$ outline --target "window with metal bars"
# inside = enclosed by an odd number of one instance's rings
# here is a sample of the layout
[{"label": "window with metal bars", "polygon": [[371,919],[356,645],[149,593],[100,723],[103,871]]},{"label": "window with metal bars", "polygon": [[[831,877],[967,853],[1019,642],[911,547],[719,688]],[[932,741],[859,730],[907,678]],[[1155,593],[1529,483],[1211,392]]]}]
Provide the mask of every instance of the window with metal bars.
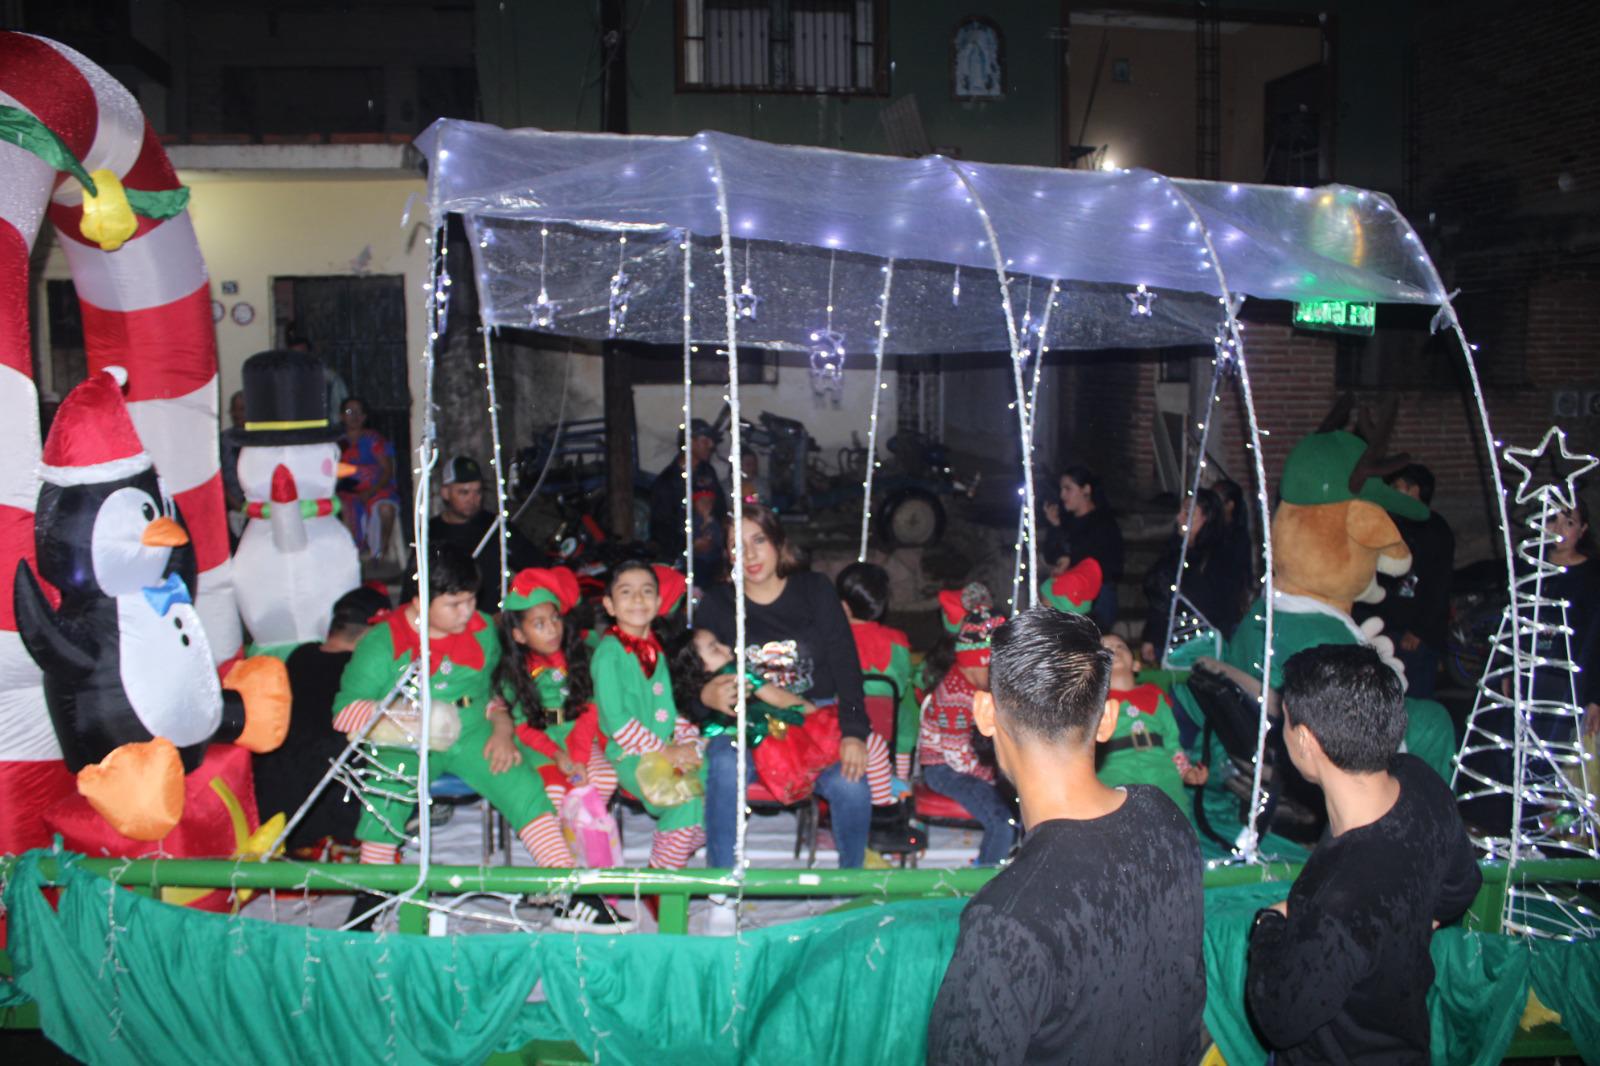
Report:
[{"label": "window with metal bars", "polygon": [[887,0],[678,0],[678,79],[680,90],[789,92],[879,95],[888,93]]}]

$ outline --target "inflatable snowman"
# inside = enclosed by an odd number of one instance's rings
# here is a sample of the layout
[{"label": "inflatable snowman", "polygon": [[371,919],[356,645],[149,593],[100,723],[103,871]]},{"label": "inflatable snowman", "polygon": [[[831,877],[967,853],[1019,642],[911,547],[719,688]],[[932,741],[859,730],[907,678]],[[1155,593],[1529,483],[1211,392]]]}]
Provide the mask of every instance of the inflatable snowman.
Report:
[{"label": "inflatable snowman", "polygon": [[323,370],[313,355],[297,351],[266,351],[250,357],[243,366],[246,418],[237,470],[248,517],[233,563],[239,610],[255,644],[266,647],[324,640],[335,600],[361,583],[358,550],[338,516],[337,479],[351,472],[339,462],[338,431],[329,420]]}]

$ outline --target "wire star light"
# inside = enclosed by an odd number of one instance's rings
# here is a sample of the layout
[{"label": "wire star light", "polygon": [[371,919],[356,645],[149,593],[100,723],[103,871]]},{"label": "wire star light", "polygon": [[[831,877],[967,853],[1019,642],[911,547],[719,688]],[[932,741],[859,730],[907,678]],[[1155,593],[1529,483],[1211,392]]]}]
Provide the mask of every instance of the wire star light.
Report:
[{"label": "wire star light", "polygon": [[[1600,815],[1595,794],[1596,771],[1582,741],[1584,706],[1579,697],[1581,675],[1571,644],[1574,633],[1568,614],[1570,603],[1547,590],[1544,582],[1565,570],[1547,559],[1559,540],[1550,530],[1554,518],[1577,505],[1577,480],[1600,465],[1596,457],[1570,452],[1564,431],[1553,426],[1535,448],[1504,448],[1503,462],[1522,474],[1513,499],[1529,509],[1523,521],[1529,533],[1515,548],[1523,564],[1491,648],[1455,771],[1454,788],[1462,800],[1510,802],[1510,817],[1503,835],[1493,831],[1476,839],[1493,856],[1515,865],[1521,860],[1577,855],[1600,858]],[[1600,915],[1566,886],[1518,882],[1512,877],[1507,891],[1504,928],[1524,934],[1568,939],[1600,936]],[[1540,473],[1548,463],[1552,476]]]}]

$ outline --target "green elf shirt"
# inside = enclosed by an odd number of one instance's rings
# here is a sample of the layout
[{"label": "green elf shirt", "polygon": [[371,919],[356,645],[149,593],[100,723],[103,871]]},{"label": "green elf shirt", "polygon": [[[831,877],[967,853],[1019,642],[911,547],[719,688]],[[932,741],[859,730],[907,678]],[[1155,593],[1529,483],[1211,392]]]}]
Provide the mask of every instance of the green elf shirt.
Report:
[{"label": "green elf shirt", "polygon": [[[901,630],[874,622],[852,622],[851,629],[863,675],[884,675],[894,682],[899,694],[896,720],[895,755],[909,755],[914,750],[920,726],[920,717],[915,684],[914,668],[907,636]],[[889,696],[893,694],[887,685],[864,676],[864,690],[867,696]]]},{"label": "green elf shirt", "polygon": [[[518,831],[540,814],[554,813],[537,775],[512,771],[492,775],[482,752],[493,731],[485,713],[491,692],[490,679],[501,654],[499,642],[485,615],[475,612],[463,633],[430,641],[430,690],[435,704],[453,704],[460,713],[461,735],[448,749],[429,753],[430,780],[444,773],[453,773],[498,810]],[[362,637],[344,671],[333,707],[340,711],[355,701],[383,699],[420,651],[420,637],[401,609],[391,612]],[[417,804],[413,801],[372,795],[364,798],[362,815],[356,830],[357,840],[400,843],[400,832]],[[395,773],[415,773],[419,753],[404,747],[375,746],[373,759]],[[384,786],[395,791],[407,791],[393,780]]]},{"label": "green elf shirt", "polygon": [[[1269,683],[1271,688],[1282,689],[1284,662],[1297,651],[1324,644],[1368,644],[1368,638],[1348,615],[1314,598],[1274,591],[1273,646]],[[1406,750],[1424,760],[1448,781],[1456,748],[1454,727],[1446,709],[1435,701],[1408,697],[1405,701],[1408,719],[1405,740]],[[1265,630],[1265,600],[1257,598],[1228,643],[1223,660],[1253,676],[1260,676]]]},{"label": "green elf shirt", "polygon": [[1112,787],[1139,784],[1153,785],[1166,794],[1187,816],[1191,816],[1192,805],[1173,757],[1180,752],[1177,723],[1170,705],[1161,689],[1154,684],[1142,684],[1125,691],[1111,690],[1108,697],[1121,701],[1116,727],[1110,739],[1100,745],[1100,762],[1097,773],[1103,783]]},{"label": "green elf shirt", "polygon": [[647,678],[640,660],[623,646],[615,635],[608,633],[596,647],[590,666],[601,732],[605,738],[605,756],[616,770],[623,788],[639,799],[664,832],[703,823],[703,798],[696,798],[666,809],[645,802],[636,774],[641,756],[696,735],[693,725],[680,717],[675,705],[665,652],[658,652],[652,673]]}]

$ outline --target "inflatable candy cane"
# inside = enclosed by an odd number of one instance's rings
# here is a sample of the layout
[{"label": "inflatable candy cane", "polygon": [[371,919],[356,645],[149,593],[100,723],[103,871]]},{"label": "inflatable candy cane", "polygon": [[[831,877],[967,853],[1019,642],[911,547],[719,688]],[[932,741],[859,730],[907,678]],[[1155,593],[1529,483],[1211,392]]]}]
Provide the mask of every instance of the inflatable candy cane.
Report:
[{"label": "inflatable candy cane", "polygon": [[0,457],[0,703],[0,853],[47,843],[36,815],[72,787],[46,710],[37,670],[18,638],[12,589],[17,559],[33,559],[32,511],[39,486],[40,438],[29,334],[29,250],[47,213],[67,257],[81,306],[89,372],[113,365],[128,369],[126,397],[135,426],[188,527],[200,574],[194,602],[218,661],[234,657],[242,641],[231,581],[217,442],[217,354],[206,270],[173,168],[131,94],[112,76],[69,47],[39,37],[0,30]]}]

